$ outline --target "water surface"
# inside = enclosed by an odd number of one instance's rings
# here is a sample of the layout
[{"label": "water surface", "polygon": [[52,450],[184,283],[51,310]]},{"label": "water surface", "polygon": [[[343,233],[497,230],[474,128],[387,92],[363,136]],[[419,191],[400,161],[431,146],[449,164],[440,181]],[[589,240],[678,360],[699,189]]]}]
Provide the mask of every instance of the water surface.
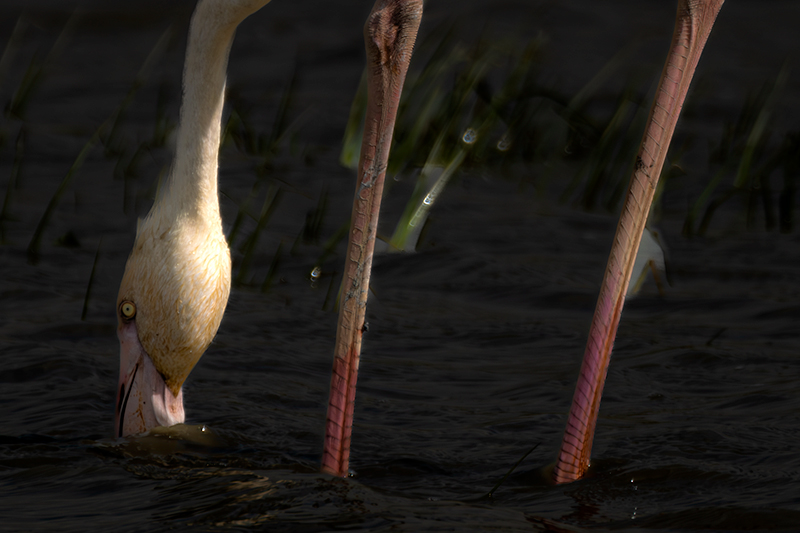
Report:
[{"label": "water surface", "polygon": [[[342,133],[363,65],[360,31],[370,2],[337,6],[277,0],[241,26],[232,53],[229,87],[258,131],[268,131],[290,79],[297,75],[289,116],[294,123],[252,204],[257,215],[271,183],[282,183],[284,196],[260,238],[252,266],[234,291],[220,333],[184,387],[190,434],[119,440],[112,437],[118,356],[113,302],[138,218],[148,210],[158,175],[170,161],[169,147],[147,147],[160,116],[176,121],[184,40],[192,3],[148,3],[111,9],[102,3],[86,3],[19,118],[4,116],[0,149],[0,189],[11,192],[0,255],[0,522],[5,530],[249,530],[301,531],[576,530],[583,528],[655,530],[795,530],[800,520],[800,459],[799,455],[800,237],[764,230],[763,219],[748,229],[740,202],[726,205],[704,238],[680,235],[687,209],[708,179],[708,144],[740,110],[746,95],[775,78],[784,63],[791,72],[772,121],[778,136],[798,123],[796,3],[743,1],[726,3],[710,42],[677,139],[694,141],[682,160],[686,173],[666,190],[659,227],[670,254],[670,284],[662,295],[651,282],[625,309],[608,378],[588,479],[556,488],[543,482],[538,470],[555,458],[616,220],[609,212],[588,213],[558,202],[558,188],[538,189],[533,176],[509,175],[512,165],[461,174],[438,201],[419,253],[377,257],[356,409],[350,480],[318,475],[335,324],[330,295],[340,276],[343,246],[322,260],[322,278],[312,282],[309,273],[348,214],[354,176],[337,163]],[[433,0],[427,5],[422,40],[454,18],[465,39],[485,30],[526,40],[541,30],[548,39],[542,70],[566,93],[575,93],[623,47],[633,47],[630,71],[657,74],[673,26],[671,3],[587,2],[482,4]],[[22,13],[29,25],[0,85],[3,102],[10,102],[31,63],[51,50],[75,5],[43,2],[10,2],[0,9],[3,44]],[[121,122],[116,155],[96,146],[62,195],[43,234],[38,263],[29,264],[26,250],[44,210],[81,148],[124,98],[142,65],[166,30],[166,44]],[[256,159],[228,145],[221,160],[222,206],[228,228],[254,187]],[[330,196],[319,242],[297,240],[308,213],[326,190]],[[401,176],[387,200],[385,234],[403,206],[413,178]],[[532,445],[540,444],[491,500],[483,496]],[[265,293],[259,290],[280,245],[278,275]],[[96,266],[85,319],[81,315],[96,255]],[[606,89],[611,96],[624,85],[624,73]],[[24,158],[10,190],[16,151]],[[256,222],[248,217],[242,232],[252,232]]]}]

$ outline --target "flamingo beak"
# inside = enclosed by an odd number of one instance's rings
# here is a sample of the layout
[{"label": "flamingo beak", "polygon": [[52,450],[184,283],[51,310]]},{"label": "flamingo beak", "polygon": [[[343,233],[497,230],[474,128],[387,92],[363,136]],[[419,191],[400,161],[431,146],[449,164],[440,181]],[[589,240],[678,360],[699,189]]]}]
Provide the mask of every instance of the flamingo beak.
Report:
[{"label": "flamingo beak", "polygon": [[117,393],[115,420],[115,436],[120,437],[140,434],[160,426],[170,426],[184,422],[184,414],[181,389],[176,398],[167,386],[164,378],[157,370],[152,360],[140,343],[135,320],[121,321],[117,331],[120,344],[120,374]]}]

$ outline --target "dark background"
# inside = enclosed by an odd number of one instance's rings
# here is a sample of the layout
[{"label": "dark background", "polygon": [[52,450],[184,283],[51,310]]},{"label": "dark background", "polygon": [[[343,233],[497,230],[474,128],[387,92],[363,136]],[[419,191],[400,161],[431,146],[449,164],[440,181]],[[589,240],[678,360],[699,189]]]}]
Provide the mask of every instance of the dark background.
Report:
[{"label": "dark background", "polygon": [[[787,72],[768,127],[775,146],[798,126],[797,28],[800,7],[796,2],[732,1],[724,5],[697,73],[674,144],[687,147],[680,158],[681,175],[667,185],[659,226],[670,255],[670,284],[662,296],[651,282],[625,309],[601,411],[590,478],[570,486],[550,487],[536,473],[554,459],[616,221],[615,214],[561,200],[559,177],[539,187],[534,165],[471,166],[458,176],[435,207],[420,253],[377,257],[359,387],[351,466],[356,477],[339,481],[317,475],[335,325],[331,296],[341,275],[342,244],[325,256],[319,281],[308,279],[330,238],[348,217],[354,174],[338,163],[343,131],[363,67],[361,29],[371,2],[274,1],[241,25],[231,53],[228,94],[257,131],[269,134],[286,87],[292,87],[288,131],[255,190],[260,159],[229,144],[221,151],[220,198],[227,228],[253,191],[252,213],[279,188],[283,196],[256,243],[252,262],[237,284],[217,339],[186,383],[187,423],[206,424],[218,440],[199,444],[196,438],[113,440],[111,436],[118,363],[113,302],[137,222],[149,209],[158,176],[169,167],[171,145],[148,146],[160,119],[174,126],[179,106],[181,65],[192,2],[4,2],[0,10],[0,47],[23,19],[18,47],[0,63],[0,99],[7,109],[0,121],[0,189],[5,199],[0,265],[0,523],[9,530],[166,529],[382,530],[526,530],[549,527],[746,530],[795,528],[799,519],[800,464],[796,453],[800,253],[796,228],[786,234],[765,227],[762,214],[748,225],[739,199],[726,204],[705,236],[683,236],[685,215],[714,172],[708,161],[727,124],[741,115],[746,99]],[[542,81],[568,96],[578,92],[621,51],[627,54],[616,74],[605,81],[589,112],[602,116],[633,78],[643,99],[659,74],[673,26],[673,2],[474,2],[428,1],[411,76],[444,32],[453,27],[459,42],[544,39],[539,66]],[[145,60],[164,34],[165,43],[119,121],[115,141],[94,144],[49,213],[33,263],[29,246],[51,199],[94,132],[123,102]],[[413,184],[413,175],[402,175],[389,192],[381,232],[390,232]],[[297,238],[326,190],[327,207],[317,241]],[[491,501],[478,499],[535,443],[541,443]],[[247,215],[233,253],[241,273],[246,236],[256,230],[256,220]],[[11,103],[41,64],[41,75],[21,108]],[[274,255],[281,257],[273,283],[261,291]],[[571,179],[582,161],[565,161],[563,181]],[[776,196],[784,176],[775,172]]]}]

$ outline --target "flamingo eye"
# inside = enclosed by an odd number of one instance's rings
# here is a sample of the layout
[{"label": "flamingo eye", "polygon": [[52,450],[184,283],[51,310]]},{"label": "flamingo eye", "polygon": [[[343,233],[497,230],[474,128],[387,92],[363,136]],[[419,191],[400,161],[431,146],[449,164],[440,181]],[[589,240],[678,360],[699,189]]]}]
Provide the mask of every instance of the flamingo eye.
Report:
[{"label": "flamingo eye", "polygon": [[136,307],[134,303],[129,301],[125,301],[121,303],[119,310],[122,316],[126,320],[130,320],[134,318],[136,313]]}]

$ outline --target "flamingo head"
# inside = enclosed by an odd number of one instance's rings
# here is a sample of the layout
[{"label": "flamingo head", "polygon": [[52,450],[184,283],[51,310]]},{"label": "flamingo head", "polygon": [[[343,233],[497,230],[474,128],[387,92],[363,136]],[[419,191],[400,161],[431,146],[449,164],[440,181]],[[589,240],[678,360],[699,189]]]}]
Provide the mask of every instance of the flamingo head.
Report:
[{"label": "flamingo head", "polygon": [[118,335],[120,346],[120,374],[117,392],[115,434],[120,437],[142,433],[158,426],[170,426],[184,421],[181,386],[216,334],[226,306],[230,290],[231,266],[230,253],[219,222],[209,224],[195,217],[186,217],[168,224],[161,222],[155,209],[140,226],[132,252],[128,259],[117,299]]}]

